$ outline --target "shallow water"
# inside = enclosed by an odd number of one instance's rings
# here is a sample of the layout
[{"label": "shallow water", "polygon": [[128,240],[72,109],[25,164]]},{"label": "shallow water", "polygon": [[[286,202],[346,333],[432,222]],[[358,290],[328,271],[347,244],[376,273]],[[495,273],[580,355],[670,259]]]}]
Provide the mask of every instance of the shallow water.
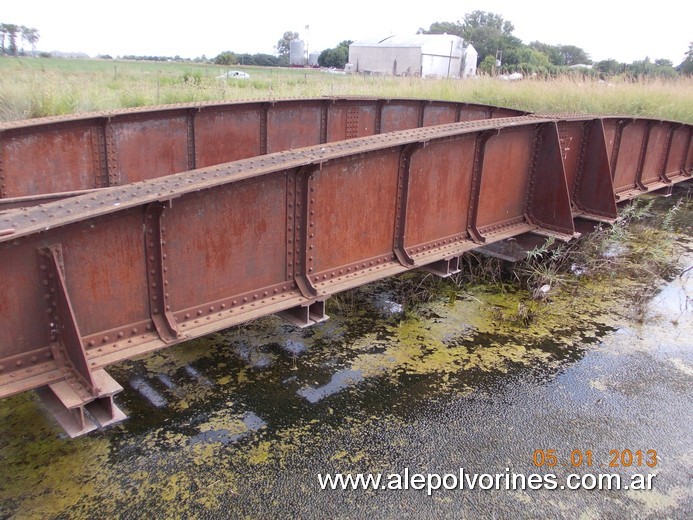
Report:
[{"label": "shallow water", "polygon": [[[690,479],[693,379],[693,271],[671,279],[634,317],[625,298],[635,283],[624,278],[601,284],[584,280],[537,307],[537,318],[526,328],[512,319],[528,295],[521,291],[482,285],[452,291],[410,314],[383,282],[351,292],[346,304],[328,306],[329,321],[301,331],[272,316],[111,367],[109,372],[125,389],[116,399],[130,418],[116,426],[70,441],[43,412],[39,401],[31,392],[0,401],[0,517],[34,518],[173,517],[199,518],[254,517],[463,517],[467,516],[564,517],[690,517],[693,494]],[[658,450],[657,482],[652,491],[442,491],[429,496],[423,491],[320,491],[316,474],[330,472],[458,472],[542,472],[531,463],[534,450],[556,449],[562,457],[558,473],[572,470],[564,464],[572,450],[593,451],[596,469],[609,461],[611,449]],[[682,269],[693,264],[690,238],[682,237]],[[621,468],[627,475],[637,468]]]}]

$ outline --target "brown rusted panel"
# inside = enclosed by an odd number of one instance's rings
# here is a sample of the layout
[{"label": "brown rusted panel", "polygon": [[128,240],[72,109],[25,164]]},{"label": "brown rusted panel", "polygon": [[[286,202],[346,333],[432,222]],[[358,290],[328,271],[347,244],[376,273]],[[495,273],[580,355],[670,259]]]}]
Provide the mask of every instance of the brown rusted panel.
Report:
[{"label": "brown rusted panel", "polygon": [[111,329],[113,324],[126,325],[147,320],[149,316],[144,249],[143,215],[140,209],[134,209],[82,223],[77,223],[61,229],[55,240],[61,245],[67,287],[80,331],[86,336]]},{"label": "brown rusted panel", "polygon": [[669,128],[668,124],[658,123],[650,125],[649,135],[641,174],[641,181],[645,186],[661,181],[661,176],[663,163],[666,153],[667,139]]},{"label": "brown rusted panel", "polygon": [[[452,244],[450,239],[466,239],[465,224],[477,241],[492,241],[530,231],[568,233],[571,224],[563,169],[565,142],[561,145],[553,118],[525,118],[446,125],[282,153],[92,193],[61,202],[7,212],[0,216],[0,263],[5,287],[0,297],[0,364],[9,366],[45,354],[50,325],[47,309],[37,250],[60,246],[60,264],[64,269],[64,292],[74,304],[74,319],[90,367],[98,367],[165,346],[159,327],[153,330],[150,311],[162,300],[171,308],[170,343],[201,335],[257,317],[324,300],[328,295],[420,265],[438,262],[435,270],[448,274],[455,266],[447,261],[473,244]],[[607,211],[613,194],[603,128],[597,119],[586,126],[575,175],[575,199],[588,209]],[[47,383],[56,363],[47,360],[40,377],[16,370],[14,383],[0,373],[0,396]],[[672,134],[671,145],[678,150],[678,170],[690,159],[690,127],[682,127],[682,135]],[[411,256],[417,263],[397,262],[393,249],[403,244],[396,226],[405,221],[404,239],[408,248],[430,247]],[[326,131],[325,102],[311,105],[320,108],[320,132]],[[150,214],[157,225],[146,224]]]},{"label": "brown rusted panel", "polygon": [[415,247],[448,237],[463,238],[467,236],[467,217],[475,144],[475,135],[467,135],[449,142],[434,143],[416,151],[412,157],[410,169],[410,182],[406,222],[405,245],[411,255]]},{"label": "brown rusted panel", "polygon": [[675,129],[671,138],[670,148],[664,173],[668,177],[678,176],[681,172],[682,163],[684,163],[687,144],[689,140],[689,128],[685,127],[680,127]]},{"label": "brown rusted panel", "polygon": [[287,227],[286,218],[286,173],[281,172],[249,181],[236,183],[213,190],[208,190],[188,195],[178,200],[164,213],[163,220],[167,241],[163,247],[171,310],[175,312],[284,282],[286,278]]},{"label": "brown rusted panel", "polygon": [[618,192],[636,188],[636,178],[641,155],[641,151],[647,128],[647,122],[643,120],[636,120],[625,126],[622,131],[620,141],[618,145],[618,153],[615,166],[612,172],[614,188],[618,194]]},{"label": "brown rusted panel", "polygon": [[69,192],[123,184],[282,150],[393,131],[453,122],[458,118],[463,121],[488,118],[492,112],[497,116],[524,114],[515,110],[447,102],[416,100],[387,100],[349,98],[330,100],[316,99],[197,104],[156,107],[37,120],[0,125],[0,169],[0,198]]},{"label": "brown rusted panel", "polygon": [[[41,282],[38,259],[36,251],[40,243],[39,236],[22,240],[15,245],[7,244],[0,245],[0,271],[2,275],[2,288],[0,292],[0,365],[4,364],[2,360],[8,357],[47,346],[49,342],[49,311],[51,306],[47,302],[50,296]],[[15,367],[4,366],[5,371]]]},{"label": "brown rusted panel", "polygon": [[53,308],[51,315],[51,343],[50,347],[55,359],[72,377],[76,377],[78,383],[82,388],[76,388],[84,398],[88,398],[84,391],[91,395],[95,394],[94,380],[91,373],[79,326],[76,321],[71,297],[67,287],[63,265],[62,245],[57,244],[39,250],[40,266],[42,273],[42,280],[51,294],[50,303]]},{"label": "brown rusted panel", "polygon": [[529,183],[534,127],[523,127],[515,129],[504,129],[500,134],[489,139],[485,148],[476,224],[482,234],[513,225],[523,221],[524,207]]},{"label": "brown rusted panel", "polygon": [[267,128],[267,153],[277,152],[314,145],[321,143],[321,127],[323,104],[316,102],[296,102],[279,104],[271,106],[268,113]]},{"label": "brown rusted panel", "polygon": [[616,140],[619,120],[613,118],[603,119],[604,138],[608,157],[609,164],[611,164],[614,148],[616,144]]},{"label": "brown rusted panel", "polygon": [[247,106],[214,107],[206,109],[195,115],[195,141],[196,163],[198,168],[204,167],[261,155],[262,151],[261,134],[261,128],[263,115],[262,104]]},{"label": "brown rusted panel", "polygon": [[312,220],[309,224],[309,230],[314,228],[313,236],[308,242],[309,254],[309,275],[328,271],[353,264],[358,261],[374,258],[391,253],[393,245],[399,159],[399,150],[384,152],[328,165],[313,175],[314,198],[311,204]]},{"label": "brown rusted panel", "polygon": [[492,113],[491,117],[495,119],[498,118],[514,117],[524,115],[527,113],[522,111],[501,107],[492,107]]},{"label": "brown rusted panel", "polygon": [[23,196],[29,194],[54,193],[93,187],[101,175],[99,158],[98,139],[99,129],[88,122],[84,124],[52,125],[41,127],[38,132],[34,128],[18,131],[12,131],[5,133],[0,141],[1,192],[3,198]]},{"label": "brown rusted panel", "polygon": [[490,118],[492,111],[492,107],[485,106],[481,105],[471,104],[466,104],[460,107],[460,114],[459,121],[472,121],[486,119]]},{"label": "brown rusted panel", "polygon": [[587,127],[585,131],[578,172],[571,190],[571,199],[579,211],[609,219],[617,219],[617,208],[615,199],[611,172],[603,125],[599,119],[586,123]]},{"label": "brown rusted panel", "polygon": [[543,229],[548,230],[571,237],[575,233],[569,194],[565,176],[562,156],[565,152],[565,142],[560,139],[556,123],[543,123],[537,130],[534,146],[535,146],[530,185],[526,207],[526,212],[532,223],[540,225]]},{"label": "brown rusted panel", "polygon": [[124,116],[111,120],[107,134],[107,143],[109,147],[109,178],[117,178],[117,184],[123,184],[160,177],[188,170],[188,144],[189,134],[186,114],[174,112],[169,115],[163,113],[154,118],[152,115]]},{"label": "brown rusted panel", "polygon": [[380,133],[390,132],[418,128],[420,125],[420,119],[422,107],[422,102],[418,101],[413,101],[409,102],[403,101],[396,101],[394,104],[383,104]]},{"label": "brown rusted panel", "polygon": [[562,158],[565,170],[566,181],[572,194],[572,189],[574,185],[580,154],[580,148],[585,121],[558,121],[558,132]]},{"label": "brown rusted panel", "polygon": [[348,102],[341,102],[330,105],[328,113],[327,130],[327,142],[333,142],[341,140],[374,135],[376,123],[377,103],[368,101]]},{"label": "brown rusted panel", "polygon": [[424,105],[423,126],[430,126],[453,123],[457,121],[458,105],[452,103],[448,104],[438,103]]}]

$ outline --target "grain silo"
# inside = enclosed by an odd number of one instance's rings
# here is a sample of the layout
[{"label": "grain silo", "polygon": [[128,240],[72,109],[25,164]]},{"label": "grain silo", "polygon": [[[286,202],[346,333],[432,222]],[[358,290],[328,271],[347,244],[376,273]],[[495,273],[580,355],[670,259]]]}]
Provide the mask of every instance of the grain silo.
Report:
[{"label": "grain silo", "polygon": [[293,66],[301,67],[305,66],[305,57],[304,44],[303,40],[298,39],[294,39],[290,41],[290,65]]},{"label": "grain silo", "polygon": [[319,66],[318,59],[319,61],[320,52],[311,52],[309,56],[308,65],[311,67],[317,67]]}]

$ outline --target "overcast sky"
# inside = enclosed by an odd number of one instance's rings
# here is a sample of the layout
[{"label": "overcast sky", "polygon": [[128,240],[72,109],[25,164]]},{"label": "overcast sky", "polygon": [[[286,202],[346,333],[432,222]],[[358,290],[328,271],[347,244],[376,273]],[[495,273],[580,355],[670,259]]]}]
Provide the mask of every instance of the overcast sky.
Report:
[{"label": "overcast sky", "polygon": [[501,15],[515,25],[514,35],[526,43],[537,40],[548,44],[570,44],[583,48],[595,61],[611,58],[627,63],[647,57],[670,59],[676,66],[682,61],[693,37],[693,2],[685,0],[663,0],[648,3],[599,0],[563,1],[557,0],[439,0],[414,2],[375,0],[347,0],[343,2],[258,0],[230,1],[195,0],[188,2],[133,0],[115,0],[99,2],[92,0],[39,0],[15,1],[3,0],[0,10],[0,22],[34,27],[40,31],[39,50],[75,52],[80,51],[91,55],[162,55],[189,58],[205,55],[210,58],[226,50],[251,53],[274,53],[274,46],[286,30],[296,31],[307,43],[309,51],[319,51],[336,46],[340,41],[413,34],[421,27],[427,28],[435,21],[456,21],[475,10],[489,11]]}]

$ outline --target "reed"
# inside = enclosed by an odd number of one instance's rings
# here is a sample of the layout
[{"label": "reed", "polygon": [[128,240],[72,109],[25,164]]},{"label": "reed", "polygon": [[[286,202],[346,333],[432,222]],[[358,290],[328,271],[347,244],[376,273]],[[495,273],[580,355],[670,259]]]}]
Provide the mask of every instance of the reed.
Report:
[{"label": "reed", "polygon": [[630,80],[622,77],[605,82],[579,76],[567,76],[551,79],[531,78],[515,82],[508,82],[488,77],[465,80],[387,77],[334,74],[319,70],[242,67],[252,78],[244,80],[217,80],[217,76],[230,68],[207,64],[152,62],[132,62],[112,60],[76,60],[41,58],[5,58],[0,58],[0,120],[4,121],[81,112],[174,103],[251,99],[362,95],[382,98],[403,97],[472,102],[504,106],[536,112],[632,115],[693,123],[693,78]]}]

